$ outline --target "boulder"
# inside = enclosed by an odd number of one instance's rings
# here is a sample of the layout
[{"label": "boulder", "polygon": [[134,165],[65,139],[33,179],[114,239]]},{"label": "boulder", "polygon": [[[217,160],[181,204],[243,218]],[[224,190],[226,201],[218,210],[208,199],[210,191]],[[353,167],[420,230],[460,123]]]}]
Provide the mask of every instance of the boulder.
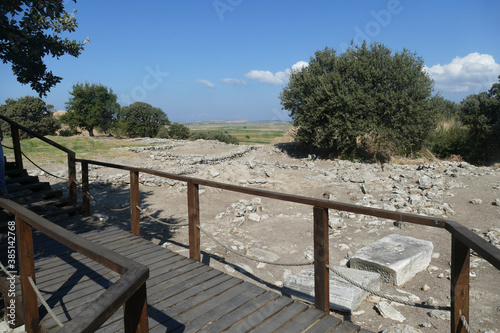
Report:
[{"label": "boulder", "polygon": [[[329,300],[331,309],[347,312],[351,312],[356,310],[364,299],[370,294],[354,286],[345,280],[332,273],[330,275],[330,293]],[[304,269],[298,274],[289,274],[284,277],[283,293],[308,302],[314,302],[314,269]],[[377,273],[363,271],[344,267],[336,266],[335,269],[355,281],[374,290],[380,290],[380,275]]]},{"label": "boulder", "polygon": [[433,249],[433,242],[418,239],[411,237],[392,234],[368,245],[358,250],[350,259],[350,264],[352,268],[376,272],[381,274],[382,280],[392,283],[398,286],[402,285],[428,266],[430,262]]}]

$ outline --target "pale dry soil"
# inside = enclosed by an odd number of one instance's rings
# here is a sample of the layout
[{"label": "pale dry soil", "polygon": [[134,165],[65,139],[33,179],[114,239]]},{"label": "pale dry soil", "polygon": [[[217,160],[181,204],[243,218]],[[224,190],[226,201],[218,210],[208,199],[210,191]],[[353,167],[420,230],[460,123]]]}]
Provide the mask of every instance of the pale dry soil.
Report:
[{"label": "pale dry soil", "polygon": [[[222,242],[244,253],[250,248],[264,249],[278,255],[283,262],[305,262],[307,253],[313,252],[313,209],[309,206],[264,198],[255,212],[262,220],[250,221],[248,212],[238,219],[230,205],[236,206],[243,198],[250,202],[256,197],[201,186],[200,197],[201,225]],[[196,165],[199,169],[188,176],[316,198],[325,198],[325,191],[330,200],[352,203],[360,202],[364,196],[358,183],[327,180],[320,171],[331,171],[338,161],[307,158],[307,154],[295,157],[272,146],[259,146],[242,156],[210,165]],[[431,241],[434,246],[434,256],[428,268],[399,288],[383,282],[380,291],[395,296],[407,296],[410,292],[426,302],[431,296],[440,305],[449,305],[451,236],[443,229],[413,225],[400,228],[394,225],[395,221],[352,215],[344,216],[345,225],[343,229],[330,230],[330,263],[336,265],[360,248],[385,236],[394,233]],[[436,200],[448,203],[455,213],[446,217],[464,225],[481,235],[490,229],[500,227],[500,207],[491,204],[500,196],[500,170],[490,167],[487,171],[453,178],[443,174],[441,179],[456,181],[463,185],[443,192]],[[500,272],[478,256],[471,255],[472,270],[470,300],[470,324],[476,332],[500,332]],[[222,271],[280,292],[284,275],[299,272],[303,267],[287,267],[259,264],[227,251],[202,234],[201,245],[204,262]],[[104,207],[125,207],[129,202],[128,173],[121,170],[103,168],[91,170],[91,178],[97,174],[91,193],[100,203],[92,205],[92,213],[104,214],[107,223],[128,227],[130,215],[129,211],[113,212]],[[156,186],[146,180],[140,187],[141,206],[160,220],[176,223],[187,223],[187,189],[180,184]],[[168,149],[170,156],[185,155],[186,158],[158,158],[156,151],[135,153],[131,159],[128,151],[125,158],[117,158],[106,161],[169,171],[188,164],[193,154],[209,156],[231,151],[236,147],[202,141],[184,144]],[[143,236],[160,245],[189,256],[187,227],[167,227],[143,216],[141,230]],[[373,331],[377,332],[398,323],[390,319],[383,318],[375,309],[377,298],[369,298],[352,314],[335,312],[331,314],[351,321]],[[449,321],[431,317],[426,313],[430,310],[394,305],[406,318],[405,323],[424,332],[449,332]],[[384,171],[377,165],[352,164],[350,168],[372,167],[379,170],[371,181],[367,180],[375,203],[392,193],[391,170]],[[417,178],[408,176],[403,182],[403,187],[418,188]],[[65,187],[65,183],[55,178],[42,176],[41,180],[48,180],[56,186]],[[51,172],[64,171],[65,165],[43,165]],[[483,204],[475,205],[468,202],[473,198],[480,198]],[[125,184],[106,184],[121,177]],[[33,166],[27,166],[32,173],[38,172]],[[439,168],[431,172],[438,174],[443,171]],[[330,211],[330,215],[337,216],[340,212]],[[426,291],[421,290],[424,285],[431,287]],[[253,179],[264,181],[248,184]],[[381,222],[369,225],[374,220]]]}]

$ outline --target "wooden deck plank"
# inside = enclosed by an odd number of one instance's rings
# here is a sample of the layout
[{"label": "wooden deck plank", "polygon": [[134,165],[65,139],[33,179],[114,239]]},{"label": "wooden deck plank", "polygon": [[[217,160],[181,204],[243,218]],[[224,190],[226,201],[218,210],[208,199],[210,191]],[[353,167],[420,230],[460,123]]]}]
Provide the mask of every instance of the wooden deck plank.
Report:
[{"label": "wooden deck plank", "polygon": [[300,303],[292,303],[279,312],[278,313],[259,325],[252,331],[263,332],[273,332],[283,326],[309,308],[307,305]]},{"label": "wooden deck plank", "polygon": [[342,321],[340,319],[330,316],[325,316],[307,330],[308,333],[327,333],[332,331],[341,324]]},{"label": "wooden deck plank", "polygon": [[282,327],[276,332],[283,333],[298,333],[302,332],[320,320],[326,314],[309,307],[305,312],[302,313],[297,317]]},{"label": "wooden deck plank", "polygon": [[205,333],[218,333],[223,331],[244,318],[278,298],[280,295],[274,292],[267,291],[257,297],[251,302],[241,307],[211,323],[199,331]]},{"label": "wooden deck plank", "polygon": [[[172,299],[167,300],[170,302],[163,302],[163,304],[157,304],[158,308],[156,313],[151,315],[149,323],[151,332],[155,331],[160,332],[164,330],[177,328],[176,320],[171,319],[202,304],[229,289],[237,285],[242,283],[242,280],[234,278],[230,278],[205,290],[196,295],[198,296],[187,299],[179,299],[178,295]],[[172,306],[171,300],[178,301]]]},{"label": "wooden deck plank", "polygon": [[[151,332],[222,332],[274,331],[285,332],[357,332],[359,326],[340,320],[273,292],[265,290],[248,282],[232,277],[210,267],[158,246],[144,239],[131,235],[128,231],[112,226],[100,226],[98,230],[93,230],[87,225],[79,226],[68,222],[69,228],[84,237],[145,265],[150,268],[150,277],[147,282],[149,327]],[[119,275],[83,256],[49,239],[39,238],[43,241],[38,246],[47,246],[40,251],[35,263],[38,285],[60,319],[64,322],[77,315],[85,306],[93,301],[118,279]],[[116,311],[97,332],[123,332],[123,311]],[[47,315],[45,310],[41,308],[43,328],[56,329],[56,323]]]},{"label": "wooden deck plank", "polygon": [[[246,291],[238,294],[234,297],[225,302],[221,302],[220,304],[213,307],[207,311],[199,313],[197,317],[190,321],[187,326],[181,328],[182,332],[188,333],[195,332],[204,327],[211,322],[215,321],[224,316],[234,311],[248,302],[250,302],[260,295],[266,291],[263,289],[252,285],[252,287]],[[179,329],[174,331],[174,333],[180,333]]]},{"label": "wooden deck plank", "polygon": [[258,311],[240,321],[236,324],[229,328],[226,332],[230,333],[247,332],[254,328],[264,321],[292,303],[292,299],[285,297],[281,297],[265,306]]}]

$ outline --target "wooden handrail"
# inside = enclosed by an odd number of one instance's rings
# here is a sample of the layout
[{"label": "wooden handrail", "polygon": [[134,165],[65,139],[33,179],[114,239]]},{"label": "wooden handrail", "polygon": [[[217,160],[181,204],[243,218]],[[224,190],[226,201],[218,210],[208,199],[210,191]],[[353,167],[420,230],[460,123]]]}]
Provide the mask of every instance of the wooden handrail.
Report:
[{"label": "wooden handrail", "polygon": [[68,180],[69,194],[72,200],[73,204],[77,203],[76,169],[76,161],[75,163],[76,156],[75,152],[43,136],[17,123],[2,115],[0,115],[0,119],[4,120],[11,125],[11,132],[13,144],[15,160],[16,165],[19,169],[23,169],[22,154],[20,142],[19,129],[20,129],[32,136],[37,138],[62,151],[67,154],[68,162]]},{"label": "wooden handrail", "polygon": [[[200,234],[198,228],[200,215],[199,210],[198,187],[201,185],[235,192],[313,206],[314,224],[315,298],[315,306],[324,311],[329,312],[329,283],[327,266],[329,257],[327,224],[328,220],[328,209],[347,211],[355,213],[427,226],[443,228],[452,234],[452,263],[450,292],[451,296],[451,308],[452,318],[450,328],[453,333],[466,333],[465,328],[461,321],[461,315],[469,320],[469,271],[470,249],[474,250],[496,268],[500,271],[500,250],[457,222],[445,219],[360,206],[352,204],[326,200],[234,185],[191,177],[173,174],[155,170],[83,159],[75,159],[82,164],[82,172],[87,173],[82,178],[88,182],[88,164],[130,171],[134,176],[134,181],[142,173],[186,182],[188,187],[188,209],[190,258],[200,261]],[[136,183],[131,190],[131,197],[139,198],[138,187]],[[135,214],[131,229],[138,228],[139,222]],[[84,207],[90,207],[90,202],[84,203]],[[89,184],[84,183],[82,188],[88,188]],[[133,204],[138,205],[138,198]]]},{"label": "wooden handrail", "polygon": [[[133,313],[127,313],[128,316],[137,316],[137,319],[125,319],[133,326],[126,327],[126,331],[143,332],[148,332],[146,304],[145,284],[149,276],[149,268],[115,252],[92,242],[57,225],[16,203],[8,199],[0,198],[0,207],[15,214],[17,238],[19,246],[19,252],[21,283],[24,299],[26,330],[30,332],[39,332],[38,306],[34,292],[28,281],[28,275],[36,281],[34,266],[32,228],[36,229],[64,245],[120,274],[121,278],[96,299],[96,301],[86,307],[58,332],[93,332],[124,304],[126,306],[131,298],[134,304],[129,304],[129,307],[137,308],[137,302],[142,302],[141,311]],[[136,326],[141,323],[140,327]]]}]

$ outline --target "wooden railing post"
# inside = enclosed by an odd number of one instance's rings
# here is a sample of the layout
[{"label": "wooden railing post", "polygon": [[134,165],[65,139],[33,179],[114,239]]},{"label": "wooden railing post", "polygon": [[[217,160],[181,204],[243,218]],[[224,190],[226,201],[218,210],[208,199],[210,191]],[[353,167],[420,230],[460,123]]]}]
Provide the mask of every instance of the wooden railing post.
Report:
[{"label": "wooden railing post", "polygon": [[77,203],[77,194],[76,173],[76,163],[75,159],[76,159],[74,151],[70,153],[68,153],[68,168],[69,190],[69,195],[72,199],[74,205],[75,204]]},{"label": "wooden railing post", "polygon": [[461,313],[469,322],[469,291],[470,257],[470,251],[469,247],[452,235],[451,268],[451,333],[466,333],[466,330],[461,320]]},{"label": "wooden railing post", "polygon": [[83,161],[81,162],[82,172],[82,201],[83,211],[84,215],[89,216],[90,216],[91,212],[90,211],[90,205],[89,184],[89,174],[88,163],[87,161]]},{"label": "wooden railing post", "polygon": [[190,181],[187,183],[188,189],[188,209],[189,231],[189,242],[190,258],[199,262],[201,260],[200,245],[200,231],[198,228],[200,220],[199,209],[199,185]]},{"label": "wooden railing post", "polygon": [[19,130],[17,126],[15,124],[11,124],[11,133],[14,151],[15,160],[16,166],[19,169],[23,169],[22,152],[20,142]]},{"label": "wooden railing post", "polygon": [[328,227],[328,209],[315,206],[313,210],[314,212],[314,267],[315,289],[315,307],[320,310],[329,313],[329,271],[327,267],[329,264],[329,250]]},{"label": "wooden railing post", "polygon": [[131,208],[130,206],[131,212],[131,233],[137,236],[140,236],[140,213],[138,207],[140,202],[139,193],[139,171],[130,171],[130,202]]},{"label": "wooden railing post", "polygon": [[149,331],[148,325],[147,304],[147,292],[146,283],[144,283],[126,302],[124,305],[124,325],[125,333],[148,333]]},{"label": "wooden railing post", "polygon": [[25,330],[29,333],[40,332],[39,316],[38,309],[38,303],[36,294],[29,281],[28,277],[32,277],[35,282],[34,253],[32,227],[19,217],[17,215],[15,219],[16,224],[19,265],[21,285],[23,299],[25,322]]}]

